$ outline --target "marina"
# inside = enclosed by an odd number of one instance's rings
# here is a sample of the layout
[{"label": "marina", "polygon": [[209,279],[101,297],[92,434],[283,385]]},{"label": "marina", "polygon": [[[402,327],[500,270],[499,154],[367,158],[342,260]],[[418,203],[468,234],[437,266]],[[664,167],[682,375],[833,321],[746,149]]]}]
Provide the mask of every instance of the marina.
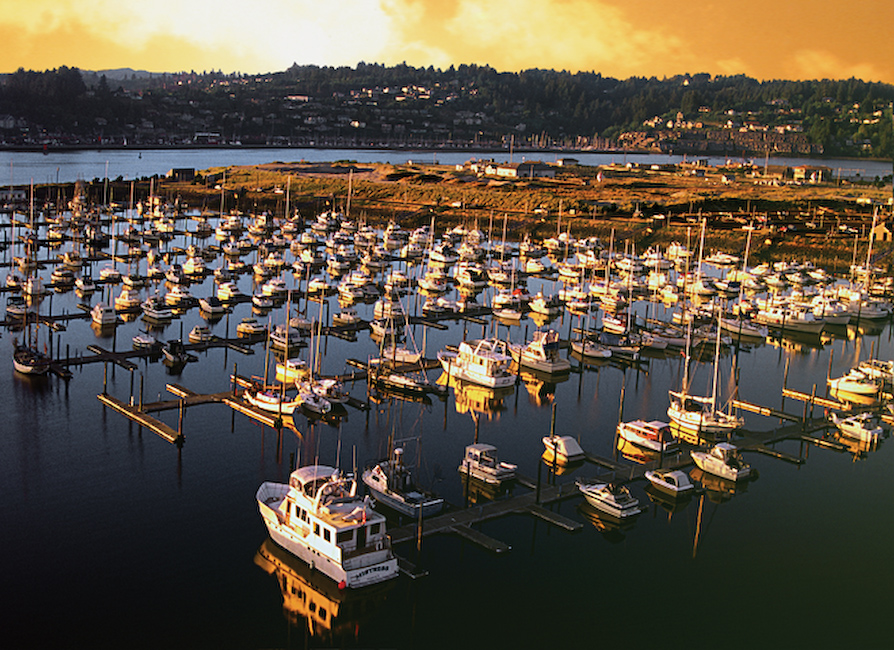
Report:
[{"label": "marina", "polygon": [[[643,288],[575,311],[558,295],[573,283],[543,272],[478,287],[471,307],[454,280],[435,290],[444,299],[435,310],[420,285],[426,264],[402,258],[394,247],[385,268],[352,277],[368,298],[334,288],[349,273],[326,265],[292,268],[302,256],[290,244],[315,231],[317,215],[278,215],[254,244],[271,244],[291,223],[293,235],[274,251],[245,253],[246,267],[270,261],[270,274],[231,270],[221,249],[193,233],[197,214],[169,213],[175,229],[164,267],[184,262],[190,245],[208,251],[206,267],[181,284],[195,299],[175,306],[169,319],[148,319],[141,306],[110,307],[121,287],[97,276],[93,295],[52,284],[41,300],[28,299],[37,346],[48,358],[48,376],[32,377],[13,370],[11,341],[24,335],[29,321],[8,307],[3,324],[9,352],[0,383],[13,399],[1,458],[8,557],[4,568],[18,599],[0,620],[19,638],[59,645],[59,628],[75,643],[96,640],[83,621],[99,603],[111,646],[156,620],[140,645],[156,646],[172,635],[191,647],[318,646],[307,620],[320,614],[292,606],[285,579],[353,625],[342,646],[446,647],[464,643],[461,629],[473,609],[520,623],[500,642],[516,647],[578,645],[591,633],[583,623],[548,630],[533,622],[560,615],[586,621],[585,597],[609,584],[631,599],[641,599],[657,578],[697,598],[718,571],[745,572],[752,580],[731,602],[739,617],[761,617],[767,607],[786,607],[793,620],[809,620],[809,630],[771,622],[748,642],[777,647],[803,643],[877,645],[887,631],[872,618],[883,606],[839,606],[842,623],[816,616],[810,598],[880,590],[891,570],[885,543],[894,525],[889,509],[847,506],[841,499],[888,489],[891,381],[876,375],[877,392],[850,397],[829,383],[865,363],[880,374],[894,355],[890,313],[806,333],[784,328],[748,340],[714,333],[710,314],[691,329],[705,328],[696,345],[687,334],[663,346],[637,342],[637,355],[577,355],[573,342],[598,338],[608,302],[623,303],[626,317],[606,320],[623,335],[636,323],[669,328],[684,317],[683,302],[661,302]],[[165,245],[143,243],[143,254],[131,257],[107,248],[78,254],[90,265],[126,268],[139,298],[169,294],[181,283],[150,275],[147,251],[162,255]],[[672,397],[683,389],[742,422],[729,430],[665,422]],[[623,625],[600,633],[600,641],[628,643],[628,626],[647,616],[675,633],[673,644],[696,645],[704,640],[671,613],[646,610],[621,615]],[[506,286],[524,284],[528,295],[550,300],[551,314],[520,308],[520,318],[498,319],[492,302]],[[46,280],[63,254],[83,248],[71,237],[49,254],[41,247],[37,275]],[[404,487],[404,496],[386,509],[363,497],[375,486]],[[316,513],[322,532],[292,524],[286,502]],[[235,299],[208,302],[219,285],[215,267],[231,271]],[[803,570],[830,561],[838,574],[867,576],[854,585]],[[377,594],[374,615],[351,618],[351,604],[369,593]],[[866,552],[829,559],[828,547],[858,538]],[[251,303],[273,277],[283,280],[267,308]],[[379,244],[386,233],[400,243],[399,228],[354,226]],[[859,419],[848,420],[850,436],[837,428],[832,413],[883,422],[881,431]],[[54,580],[68,608],[54,609],[42,586]],[[540,346],[528,366],[510,353],[533,341]],[[497,631],[477,628],[473,647],[493,646]],[[115,317],[91,325],[90,309],[103,302]],[[70,542],[49,554],[46,546],[63,524]],[[691,300],[691,308],[734,303],[736,293],[721,300]],[[828,480],[846,476],[843,496],[829,495]],[[43,629],[29,633],[20,621],[35,611]],[[364,483],[362,471],[378,467],[388,480]],[[360,567],[350,564],[364,548],[378,559]],[[428,382],[423,390],[403,390],[400,377]],[[377,336],[370,326],[378,317],[395,333]],[[518,242],[501,242],[500,253],[518,258]],[[407,505],[424,496],[438,502],[427,511]],[[110,231],[133,215],[127,209],[103,226]],[[388,578],[364,587],[368,566]],[[132,346],[140,333],[153,336],[159,345]],[[694,458],[715,448],[719,466]],[[184,606],[165,614],[173,589]],[[855,616],[870,620],[856,632],[845,622]],[[615,273],[605,251],[599,277]],[[775,548],[755,550],[768,535],[777,540]],[[396,440],[419,440],[398,455]],[[213,233],[224,217],[205,216]],[[341,255],[362,241],[353,232]],[[730,459],[749,470],[729,475]],[[447,238],[449,230],[435,226],[433,239]]]}]

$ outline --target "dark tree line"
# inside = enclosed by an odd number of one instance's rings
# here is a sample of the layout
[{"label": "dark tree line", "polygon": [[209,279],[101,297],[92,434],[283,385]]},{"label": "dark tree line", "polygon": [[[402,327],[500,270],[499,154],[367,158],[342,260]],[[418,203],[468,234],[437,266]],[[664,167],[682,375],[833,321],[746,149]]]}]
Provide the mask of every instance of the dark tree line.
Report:
[{"label": "dark tree line", "polygon": [[[288,136],[323,129],[337,117],[361,124],[357,132],[372,139],[378,124],[401,125],[401,129],[447,133],[455,140],[469,139],[475,131],[492,139],[543,134],[558,144],[577,137],[615,138],[623,132],[644,130],[643,122],[658,117],[662,123],[680,114],[714,129],[728,120],[752,119],[771,127],[788,125],[806,134],[810,141],[824,146],[826,153],[887,156],[894,154],[891,107],[894,103],[894,86],[855,79],[800,81],[776,80],[762,82],[743,76],[682,75],[668,78],[636,77],[621,80],[594,73],[534,69],[513,73],[497,71],[488,66],[464,65],[444,69],[360,63],[355,67],[292,66],[285,71],[261,75],[226,74],[219,72],[117,75],[115,79],[66,67],[40,72],[21,69],[0,80],[0,114],[27,121],[32,129],[91,138],[99,134],[124,134],[143,128],[169,137],[201,130],[217,130],[229,135]],[[297,108],[284,99],[297,94],[310,99]],[[427,95],[403,92],[404,88],[427,90]]]}]

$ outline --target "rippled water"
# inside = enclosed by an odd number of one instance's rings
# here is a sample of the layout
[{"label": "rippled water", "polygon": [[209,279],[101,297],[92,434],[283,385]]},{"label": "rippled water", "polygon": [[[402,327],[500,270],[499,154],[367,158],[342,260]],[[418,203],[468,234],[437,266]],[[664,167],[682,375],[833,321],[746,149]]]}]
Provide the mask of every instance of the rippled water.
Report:
[{"label": "rippled water", "polygon": [[[474,391],[428,405],[401,401],[376,403],[368,413],[350,408],[340,423],[310,423],[301,415],[294,430],[278,434],[221,405],[192,406],[184,415],[185,444],[181,450],[103,407],[95,397],[104,384],[102,364],[84,365],[68,383],[56,377],[32,380],[15,375],[10,364],[12,332],[3,332],[8,353],[0,357],[0,391],[7,397],[0,446],[0,537],[4,599],[0,627],[6,647],[581,647],[597,644],[750,647],[859,647],[887,645],[888,590],[894,571],[888,542],[894,529],[891,441],[859,456],[787,442],[777,448],[808,459],[800,466],[751,452],[747,456],[760,477],[733,495],[710,492],[672,513],[651,502],[640,481],[630,488],[646,509],[628,529],[617,530],[575,496],[554,506],[561,515],[583,523],[582,531],[570,534],[523,514],[481,524],[480,531],[513,547],[499,557],[453,535],[426,537],[419,556],[411,545],[397,550],[429,572],[417,581],[403,576],[372,593],[338,595],[331,584],[262,546],[267,537],[253,498],[261,481],[286,479],[293,458],[350,467],[385,454],[388,437],[421,438],[420,478],[460,508],[465,500],[456,469],[464,449],[477,435],[529,477],[549,478],[539,458],[555,402],[557,433],[576,436],[589,452],[611,457],[624,386],[623,418],[665,418],[668,390],[681,382],[682,356],[652,357],[638,369],[607,364],[574,372],[553,387],[521,383],[499,398]],[[801,415],[803,404],[780,398],[786,362],[789,388],[822,394],[827,371],[836,376],[873,351],[882,358],[892,358],[891,326],[885,321],[860,338],[852,327],[820,342],[765,342],[739,352],[741,399]],[[263,375],[265,358],[259,351],[250,357],[222,348],[209,350],[175,378],[158,362],[139,361],[132,386],[148,400],[166,396],[165,384],[173,380],[197,392],[227,391],[234,363],[242,375]],[[98,338],[83,319],[53,340],[57,350],[84,353],[88,344],[124,350],[143,325],[138,321],[119,325],[113,338]],[[330,336],[324,342],[324,373],[344,372],[346,358],[366,359],[377,347],[365,332],[353,344]],[[427,328],[426,356],[462,339],[464,324],[450,321],[446,331]],[[131,372],[109,366],[108,392],[125,400],[131,392]],[[196,308],[172,323],[161,336],[172,338],[202,322]],[[244,304],[211,328],[216,335],[230,334],[251,306]],[[77,296],[53,294],[52,313],[75,312]],[[327,610],[327,622],[297,605],[300,592]],[[519,342],[535,325],[526,320],[498,333]],[[780,422],[746,413],[747,429],[770,430]],[[698,368],[695,389],[709,390],[710,363]],[[558,482],[596,475],[597,468],[587,464]],[[565,338],[576,323],[566,317],[552,323]],[[197,296],[212,294],[211,277],[190,290]],[[728,389],[732,352],[723,357],[723,384]],[[366,400],[365,383],[348,384],[352,396]],[[540,285],[554,291],[553,281],[531,281],[532,294]],[[271,322],[284,321],[284,307],[271,312]],[[177,428],[176,410],[159,416]],[[470,337],[480,335],[481,325],[465,324]],[[474,417],[467,406],[490,404]],[[359,306],[361,316],[370,317],[372,305]],[[239,286],[250,291],[250,277],[242,276]]]}]

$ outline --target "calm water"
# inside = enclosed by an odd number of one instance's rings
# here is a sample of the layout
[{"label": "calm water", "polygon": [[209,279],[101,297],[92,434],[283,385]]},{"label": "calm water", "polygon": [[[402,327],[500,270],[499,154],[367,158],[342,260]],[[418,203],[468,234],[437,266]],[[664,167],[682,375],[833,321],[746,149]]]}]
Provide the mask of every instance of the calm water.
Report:
[{"label": "calm water", "polygon": [[[458,152],[399,150],[308,149],[304,148],[236,148],[232,149],[140,150],[90,150],[40,153],[0,151],[0,185],[63,182],[121,177],[126,180],[166,173],[173,168],[192,168],[199,170],[228,165],[256,165],[275,161],[290,162],[300,161],[317,162],[352,160],[361,163],[385,163],[402,164],[410,160],[418,162],[434,162],[451,165],[463,163],[471,158],[509,160],[509,151]],[[572,157],[587,165],[635,162],[645,164],[680,163],[685,157],[659,154],[638,154],[618,152],[592,153],[514,152],[513,159],[517,162],[527,159],[551,162],[564,157]],[[831,167],[836,177],[847,178],[861,177],[871,179],[892,174],[891,162],[830,159],[772,158],[770,164],[789,165],[815,164]],[[708,157],[711,164],[723,164],[728,158]],[[764,164],[764,159],[753,159],[758,164]]]},{"label": "calm water", "polygon": [[[13,333],[6,331],[6,353],[0,356],[0,391],[7,396],[0,445],[0,508],[3,590],[0,633],[4,647],[386,647],[403,648],[584,647],[606,643],[642,647],[657,641],[673,647],[704,647],[722,638],[724,647],[888,647],[888,614],[894,567],[889,541],[894,531],[892,441],[861,457],[812,447],[802,467],[753,453],[747,456],[760,477],[729,498],[697,498],[672,514],[650,502],[641,481],[630,488],[646,509],[628,530],[610,530],[575,496],[554,508],[585,527],[573,535],[521,514],[481,525],[481,531],[513,547],[499,557],[455,536],[426,537],[420,557],[412,546],[397,549],[430,572],[416,582],[404,576],[371,593],[332,596],[332,585],[295,564],[267,572],[262,545],[267,537],[253,498],[263,480],[285,480],[292,456],[350,468],[354,454],[360,464],[385,454],[388,437],[422,439],[420,478],[460,508],[464,500],[456,469],[465,446],[474,440],[476,425],[467,404],[489,404],[477,415],[479,440],[493,444],[527,476],[538,477],[543,435],[549,433],[553,390],[557,433],[575,435],[587,451],[611,457],[623,385],[625,417],[665,418],[668,390],[681,382],[682,359],[678,354],[652,359],[639,371],[608,365],[585,369],[552,387],[521,384],[501,397],[472,392],[427,405],[406,402],[380,403],[367,413],[351,409],[339,424],[310,423],[302,416],[280,436],[219,404],[193,407],[185,414],[186,445],[180,450],[99,405],[103,366],[85,365],[68,384],[55,377],[32,381],[15,375],[10,364]],[[788,386],[809,392],[816,383],[821,394],[828,368],[837,376],[875,349],[881,358],[892,358],[891,326],[884,322],[860,338],[852,328],[820,343],[767,342],[740,353],[740,394],[744,400],[780,408],[784,366],[789,363]],[[149,400],[167,396],[164,384],[173,380],[196,391],[226,391],[234,362],[240,374],[264,374],[261,348],[253,357],[218,348],[203,354],[178,377],[169,377],[163,364],[140,361],[133,385]],[[73,321],[58,340],[74,354],[92,343],[123,350],[143,325],[138,321],[119,325],[113,338],[98,339],[87,321]],[[300,584],[340,617],[331,630],[283,607],[283,584]],[[364,359],[377,349],[366,333],[353,344],[331,337],[324,341],[324,373],[344,372],[346,357]],[[454,322],[447,331],[426,331],[427,356],[462,338],[463,324]],[[109,367],[109,392],[125,400],[130,393],[131,372]],[[71,292],[43,300],[41,313],[73,312],[78,298]],[[203,322],[195,308],[167,327],[160,337],[172,338]],[[251,311],[245,303],[211,329],[222,336]],[[535,326],[527,320],[499,334],[519,342]],[[767,431],[779,423],[747,413],[747,428]],[[710,363],[698,368],[694,388],[709,390]],[[190,289],[196,297],[213,293],[211,277]],[[558,481],[595,475],[596,467],[586,465]],[[567,317],[552,323],[565,337],[572,324]],[[348,385],[353,396],[365,399],[365,384]],[[798,442],[785,442],[778,448],[798,455]],[[722,358],[725,388],[733,357]],[[802,404],[788,400],[786,411],[801,414]],[[271,313],[273,323],[285,320],[284,307]],[[177,412],[160,414],[176,428]],[[360,316],[370,317],[372,305],[360,305]],[[251,279],[243,275],[239,286],[249,292]],[[470,336],[480,334],[481,326],[467,325]],[[544,282],[531,281],[532,294]]]}]

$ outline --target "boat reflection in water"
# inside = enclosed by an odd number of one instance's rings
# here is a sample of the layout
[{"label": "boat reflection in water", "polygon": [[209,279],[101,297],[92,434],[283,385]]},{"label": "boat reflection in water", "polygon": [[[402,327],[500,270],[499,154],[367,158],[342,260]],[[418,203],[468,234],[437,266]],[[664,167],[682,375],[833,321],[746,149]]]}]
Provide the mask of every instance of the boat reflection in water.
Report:
[{"label": "boat reflection in water", "polygon": [[596,508],[586,501],[584,501],[578,505],[578,512],[596,528],[599,533],[610,543],[618,543],[624,541],[627,532],[633,528],[638,515],[624,517],[622,518],[609,514]]},{"label": "boat reflection in water", "polygon": [[681,511],[685,509],[691,503],[694,490],[687,491],[676,496],[672,494],[657,488],[653,485],[649,484],[644,489],[650,501],[667,512],[669,516]]},{"label": "boat reflection in water", "polygon": [[842,402],[864,406],[874,406],[878,403],[877,394],[861,394],[844,390],[830,388],[829,392],[829,396],[834,398]]},{"label": "boat reflection in water", "polygon": [[[632,462],[639,464],[645,464],[659,461],[660,456],[659,452],[643,448],[619,436],[617,438],[617,449],[623,458]],[[665,457],[669,456],[665,453]]]},{"label": "boat reflection in water", "polygon": [[542,462],[552,474],[559,476],[567,474],[571,474],[576,470],[580,468],[585,464],[585,460],[579,460],[565,463],[561,462],[555,456],[551,449],[546,449],[541,456]]},{"label": "boat reflection in water", "polygon": [[312,570],[309,565],[276,545],[271,539],[267,538],[256,553],[254,560],[257,565],[275,578],[281,589],[283,600],[283,614],[290,626],[303,627],[313,640],[335,647],[342,647],[359,639],[362,624],[371,619],[393,587],[395,581],[387,581],[360,588],[340,590],[336,582],[321,572]]},{"label": "boat reflection in water", "polygon": [[461,481],[463,488],[463,498],[465,503],[470,504],[476,504],[488,501],[494,501],[511,496],[513,488],[516,482],[512,480],[499,483],[490,483],[474,477],[467,473],[461,476]]},{"label": "boat reflection in water", "polygon": [[[515,387],[511,386],[499,388],[491,388],[468,382],[454,380],[449,381],[455,390],[455,404],[456,412],[462,414],[483,414],[491,417],[495,415],[498,417],[500,412],[506,409],[503,400],[514,393]],[[437,383],[442,383],[440,378]]]},{"label": "boat reflection in water", "polygon": [[695,468],[689,472],[690,478],[703,487],[709,500],[714,503],[721,503],[729,501],[737,494],[747,491],[747,486],[750,480],[756,480],[756,473],[753,473],[747,480],[732,481],[707,472],[699,468]]},{"label": "boat reflection in water", "polygon": [[554,401],[557,384],[568,380],[570,376],[570,372],[566,372],[557,374],[549,374],[529,369],[519,368],[515,363],[511,367],[512,372],[517,372],[524,384],[527,391],[530,404],[537,406],[550,406]]},{"label": "boat reflection in water", "polygon": [[851,454],[854,462],[865,459],[870,453],[878,450],[883,441],[879,439],[875,441],[867,440],[861,440],[847,436],[836,430],[829,433],[828,438],[838,443],[842,446],[842,450]]}]

